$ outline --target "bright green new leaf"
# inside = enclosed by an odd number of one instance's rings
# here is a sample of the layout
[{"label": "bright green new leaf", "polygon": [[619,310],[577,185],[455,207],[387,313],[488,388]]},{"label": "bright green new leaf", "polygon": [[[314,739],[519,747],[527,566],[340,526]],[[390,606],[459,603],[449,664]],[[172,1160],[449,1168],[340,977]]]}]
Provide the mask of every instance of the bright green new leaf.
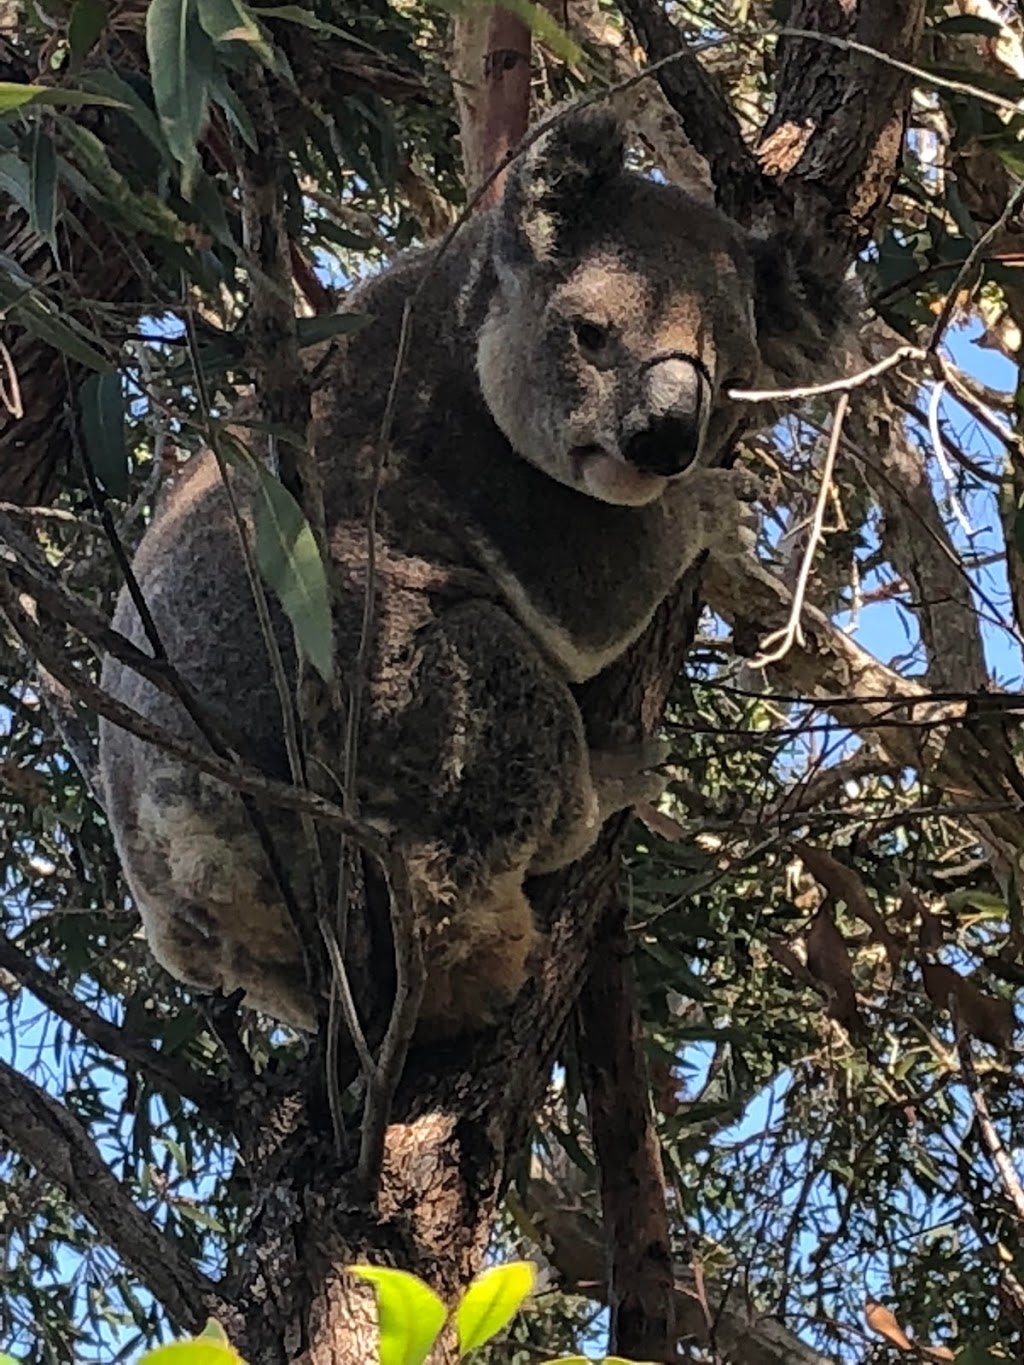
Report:
[{"label": "bright green new leaf", "polygon": [[265,65],[272,68],[274,64],[273,52],[255,17],[243,0],[197,0],[199,22],[206,33],[215,43],[238,42],[247,44]]},{"label": "bright green new leaf", "polygon": [[17,1365],[17,1362],[9,1355],[0,1353],[0,1365]]},{"label": "bright green new leaf", "polygon": [[86,454],[96,476],[110,495],[121,498],[128,492],[128,459],[125,435],[125,406],[120,373],[116,370],[89,376],[80,388],[80,404],[82,431]]},{"label": "bright green new leaf", "polygon": [[68,41],[72,57],[80,59],[89,52],[105,28],[109,13],[108,0],[74,0],[68,24]]},{"label": "bright green new leaf", "polygon": [[204,1337],[160,1347],[143,1357],[138,1365],[244,1365],[242,1359],[226,1341],[216,1341]]},{"label": "bright green new leaf", "polygon": [[73,89],[0,81],[0,115],[11,112],[27,104],[38,105],[66,106],[99,105],[110,107],[119,107],[119,101],[104,96]]},{"label": "bright green new leaf", "polygon": [[187,196],[199,167],[198,143],[206,123],[212,52],[210,41],[200,26],[194,0],[151,0],[147,13],[146,38],[156,109],[171,152],[181,167],[182,187]]},{"label": "bright green new leaf", "polygon": [[226,1331],[220,1323],[214,1318],[209,1318],[206,1323],[202,1331],[199,1335],[201,1339],[208,1339],[229,1346],[230,1344]]},{"label": "bright green new leaf", "polygon": [[517,1261],[487,1269],[474,1279],[464,1294],[456,1312],[456,1323],[460,1353],[464,1354],[484,1344],[505,1327],[533,1289],[536,1278],[536,1266],[530,1261]]},{"label": "bright green new leaf", "polygon": [[294,630],[298,648],[325,680],[329,680],[333,670],[333,636],[329,595],[325,569],[312,531],[299,505],[287,489],[256,460],[250,465],[258,477],[254,510],[256,559],[265,581],[278,598]]},{"label": "bright green new leaf", "polygon": [[422,1365],[443,1327],[447,1314],[442,1301],[425,1283],[410,1273],[395,1269],[367,1266],[349,1266],[352,1274],[374,1285],[376,1292],[380,1343],[379,1352],[379,1365]]}]

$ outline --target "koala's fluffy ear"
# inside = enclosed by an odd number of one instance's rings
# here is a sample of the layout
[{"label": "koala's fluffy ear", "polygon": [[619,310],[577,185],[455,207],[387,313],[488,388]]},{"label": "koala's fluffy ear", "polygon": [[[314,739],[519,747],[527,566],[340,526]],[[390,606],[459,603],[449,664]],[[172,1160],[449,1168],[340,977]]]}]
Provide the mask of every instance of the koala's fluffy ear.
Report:
[{"label": "koala's fluffy ear", "polygon": [[511,266],[553,262],[570,249],[570,238],[575,225],[586,221],[589,206],[624,169],[626,140],[621,122],[606,107],[592,106],[572,112],[556,114],[545,131],[511,167],[492,245],[498,262]]},{"label": "koala's fluffy ear", "polygon": [[759,348],[775,387],[788,387],[838,375],[845,340],[854,321],[856,309],[854,290],[823,268],[814,244],[789,231],[768,238],[752,239],[749,243],[755,273],[755,314]]}]

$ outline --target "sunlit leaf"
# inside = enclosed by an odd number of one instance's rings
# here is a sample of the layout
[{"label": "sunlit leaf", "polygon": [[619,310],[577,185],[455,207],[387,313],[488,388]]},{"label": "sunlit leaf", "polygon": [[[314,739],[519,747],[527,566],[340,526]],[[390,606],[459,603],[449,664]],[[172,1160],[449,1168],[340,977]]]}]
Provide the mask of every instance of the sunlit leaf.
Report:
[{"label": "sunlit leaf", "polygon": [[128,457],[125,436],[125,405],[120,372],[115,370],[89,376],[80,387],[82,432],[86,452],[96,476],[111,496],[124,497],[128,490]]},{"label": "sunlit leaf", "polygon": [[383,1267],[349,1266],[350,1273],[374,1286],[376,1293],[380,1342],[379,1351],[379,1365],[422,1365],[443,1327],[447,1315],[443,1302],[424,1282],[408,1272]]},{"label": "sunlit leaf", "polygon": [[16,110],[26,105],[44,105],[74,107],[89,105],[117,107],[118,101],[101,95],[62,87],[46,87],[37,85],[0,81],[0,115]]},{"label": "sunlit leaf", "polygon": [[160,1347],[143,1357],[138,1365],[245,1365],[241,1358],[227,1342],[212,1340],[204,1336],[190,1341],[175,1343]]},{"label": "sunlit leaf", "polygon": [[298,647],[326,681],[330,679],[333,669],[333,635],[328,584],[322,559],[310,526],[297,502],[284,486],[256,460],[251,465],[257,476],[257,493],[254,508],[256,558],[263,577],[278,598],[294,630]]},{"label": "sunlit leaf", "polygon": [[520,1261],[489,1268],[476,1277],[463,1295],[456,1312],[456,1324],[460,1351],[464,1353],[479,1347],[503,1329],[509,1322],[533,1288],[536,1278],[536,1267],[532,1262]]}]

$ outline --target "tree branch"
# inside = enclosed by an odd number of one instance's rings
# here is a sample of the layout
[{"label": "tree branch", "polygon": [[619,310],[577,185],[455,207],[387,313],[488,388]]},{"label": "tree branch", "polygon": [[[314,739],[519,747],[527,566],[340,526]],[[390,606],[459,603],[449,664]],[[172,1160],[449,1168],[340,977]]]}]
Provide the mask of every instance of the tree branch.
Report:
[{"label": "tree branch", "polygon": [[229,1095],[223,1086],[197,1072],[180,1058],[163,1054],[145,1042],[128,1036],[120,1027],[105,1019],[75,997],[15,944],[0,935],[0,966],[37,997],[43,1005],[69,1023],[90,1041],[196,1105],[205,1117],[230,1130],[236,1116]]},{"label": "tree branch", "polygon": [[[667,100],[680,119],[685,135],[709,166],[718,204],[740,221],[748,220],[751,212],[770,192],[753,152],[745,143],[738,122],[720,85],[695,54],[688,54],[658,70],[657,78]],[[676,25],[670,20],[658,0],[619,0],[619,7],[638,35],[651,62],[662,60],[673,53],[686,53],[686,42]]]},{"label": "tree branch", "polygon": [[608,1251],[608,1301],[611,1308],[610,1352],[635,1360],[676,1361],[675,1292],[661,1153],[651,1111],[641,1028],[635,1005],[636,989],[622,909],[615,907],[616,930],[602,937],[580,1003],[583,1083],[594,1146],[600,1172],[602,1212]]},{"label": "tree branch", "polygon": [[[770,178],[785,185],[796,223],[821,243],[822,259],[836,269],[843,268],[871,233],[877,213],[887,201],[900,164],[912,77],[862,52],[841,52],[833,46],[810,38],[782,37],[778,42],[777,104],[766,125],[759,150],[761,164]],[[924,0],[861,0],[856,4],[827,0],[793,0],[786,27],[854,40],[905,63],[914,61],[923,29]]]},{"label": "tree branch", "polygon": [[[705,1280],[704,1285],[714,1327],[714,1341],[709,1331],[708,1318],[691,1269],[677,1265],[671,1268],[677,1340],[706,1347],[713,1345],[730,1365],[830,1365],[829,1361],[775,1320],[759,1314],[743,1301],[739,1291]],[[533,1178],[527,1188],[526,1211],[544,1237],[551,1259],[562,1280],[563,1289],[608,1303],[607,1277],[604,1271],[604,1237],[599,1223],[576,1199],[569,1205],[564,1194],[549,1179]]]},{"label": "tree branch", "polygon": [[61,1188],[71,1203],[97,1230],[163,1306],[178,1330],[197,1331],[209,1315],[221,1311],[216,1287],[184,1257],[178,1248],[157,1230],[116,1179],[83,1126],[62,1105],[37,1085],[0,1059],[0,1128],[15,1151],[51,1183]]},{"label": "tree branch", "polygon": [[[856,644],[815,607],[807,605],[803,617],[805,641],[771,666],[768,673],[780,690],[818,702],[829,710],[839,724],[872,735],[879,748],[902,767],[913,769],[947,793],[975,797],[992,805],[984,816],[971,816],[1007,866],[1013,866],[1024,837],[1024,782],[1013,757],[1014,749],[1006,734],[1006,720],[995,707],[983,715],[980,706],[973,712],[968,699],[950,700],[936,697],[915,681],[901,677]],[[732,625],[740,648],[755,647],[759,636],[787,618],[792,597],[782,582],[753,561],[749,562],[711,560],[707,575],[708,601]]]}]

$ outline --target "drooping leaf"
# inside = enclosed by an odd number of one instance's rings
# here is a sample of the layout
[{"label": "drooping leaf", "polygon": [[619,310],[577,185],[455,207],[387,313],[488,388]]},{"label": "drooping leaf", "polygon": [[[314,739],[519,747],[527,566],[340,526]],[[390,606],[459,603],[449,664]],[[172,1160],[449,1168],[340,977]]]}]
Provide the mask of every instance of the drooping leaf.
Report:
[{"label": "drooping leaf", "polygon": [[86,452],[96,476],[111,496],[124,497],[128,489],[128,461],[125,437],[125,405],[120,373],[116,370],[89,376],[81,386],[80,394],[82,433]]},{"label": "drooping leaf", "polygon": [[52,253],[56,259],[56,207],[57,159],[53,141],[38,121],[32,131],[29,167],[30,203],[30,226],[49,246]]},{"label": "drooping leaf", "polygon": [[505,1327],[531,1292],[536,1280],[536,1267],[532,1262],[518,1261],[489,1268],[476,1277],[464,1294],[456,1312],[456,1325],[460,1352],[464,1354],[484,1344]]},{"label": "drooping leaf", "polygon": [[61,317],[48,302],[30,288],[19,287],[10,277],[0,277],[0,302],[6,309],[9,319],[22,326],[33,335],[89,368],[99,370],[108,370],[110,363],[108,357],[93,343],[93,339],[74,319]]},{"label": "drooping leaf", "polygon": [[257,494],[254,509],[256,559],[265,581],[278,598],[294,630],[298,648],[325,680],[330,680],[333,668],[333,635],[327,577],[314,535],[298,503],[283,485],[256,460],[250,464],[257,475]]},{"label": "drooping leaf", "polygon": [[109,13],[108,0],[74,0],[68,23],[68,41],[72,57],[80,60],[90,51],[105,28]]},{"label": "drooping leaf", "polygon": [[443,1302],[424,1282],[408,1272],[383,1267],[363,1266],[349,1266],[350,1273],[374,1286],[376,1293],[380,1344],[379,1349],[379,1365],[422,1365],[443,1327],[447,1315]]},{"label": "drooping leaf", "polygon": [[194,0],[151,0],[146,19],[146,40],[156,109],[171,152],[180,166],[183,191],[188,194],[199,167],[198,143],[206,124],[211,63],[211,43],[198,21]]}]

